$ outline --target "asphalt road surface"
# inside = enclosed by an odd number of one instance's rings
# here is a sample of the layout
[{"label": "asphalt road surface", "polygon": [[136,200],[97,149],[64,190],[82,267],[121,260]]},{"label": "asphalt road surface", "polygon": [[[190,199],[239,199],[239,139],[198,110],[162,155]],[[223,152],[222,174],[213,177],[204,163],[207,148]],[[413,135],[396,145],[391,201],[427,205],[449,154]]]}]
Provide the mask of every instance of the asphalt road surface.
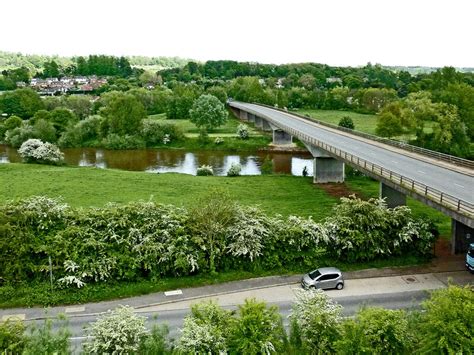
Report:
[{"label": "asphalt road surface", "polygon": [[449,169],[418,160],[412,157],[400,154],[369,143],[334,132],[314,123],[296,117],[290,114],[257,105],[237,102],[231,102],[230,105],[237,108],[248,109],[252,112],[263,118],[268,117],[305,134],[311,136],[320,141],[390,170],[457,198],[470,203],[474,203],[474,177],[459,173]]}]

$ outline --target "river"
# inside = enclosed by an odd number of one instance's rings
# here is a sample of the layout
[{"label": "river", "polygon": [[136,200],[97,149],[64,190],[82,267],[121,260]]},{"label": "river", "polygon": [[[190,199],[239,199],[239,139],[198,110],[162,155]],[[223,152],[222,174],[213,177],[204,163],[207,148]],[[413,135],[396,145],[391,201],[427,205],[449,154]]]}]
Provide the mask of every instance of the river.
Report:
[{"label": "river", "polygon": [[[309,153],[300,152],[296,153],[266,152],[259,151],[255,152],[200,151],[170,150],[165,149],[111,150],[96,148],[68,148],[63,150],[66,164],[76,166],[85,166],[133,171],[144,171],[152,173],[158,173],[175,172],[195,175],[198,167],[204,165],[212,165],[215,175],[225,175],[232,163],[239,163],[242,167],[241,175],[260,175],[262,163],[267,156],[272,160],[274,173],[280,173],[296,175],[302,175],[303,167],[307,167],[308,175],[312,175],[313,167],[313,160]],[[5,145],[0,145],[0,163],[21,162],[21,158],[18,154],[16,149]]]}]

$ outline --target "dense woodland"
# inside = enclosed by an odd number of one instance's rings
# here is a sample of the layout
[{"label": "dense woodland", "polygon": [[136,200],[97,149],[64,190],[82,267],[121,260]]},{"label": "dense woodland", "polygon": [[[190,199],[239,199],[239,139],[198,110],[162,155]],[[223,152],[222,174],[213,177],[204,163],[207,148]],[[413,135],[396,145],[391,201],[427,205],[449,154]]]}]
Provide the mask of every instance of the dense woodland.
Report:
[{"label": "dense woodland", "polygon": [[[170,60],[166,63],[176,67],[157,71],[144,71],[143,66],[161,63],[159,58],[134,57],[130,58],[99,55],[92,56],[72,58],[67,61],[62,58],[47,58],[39,68],[40,59],[33,56],[20,56],[17,62],[23,66],[2,71],[0,78],[0,90],[8,90],[0,98],[0,110],[6,119],[0,123],[0,139],[9,144],[16,145],[29,138],[58,141],[64,146],[110,146],[110,134],[115,134],[113,141],[121,141],[120,147],[133,147],[150,146],[137,133],[142,129],[148,115],[164,113],[171,119],[188,119],[193,104],[202,94],[211,94],[224,103],[229,98],[242,101],[263,103],[291,109],[319,109],[351,111],[378,114],[377,135],[404,140],[412,144],[467,158],[473,158],[472,141],[474,134],[474,73],[459,71],[451,67],[440,68],[432,72],[413,75],[404,70],[393,70],[369,63],[363,67],[332,67],[327,65],[310,63],[277,65],[228,61],[188,62],[183,66],[183,62]],[[17,81],[27,82],[33,77],[60,77],[68,75],[85,76],[94,75],[108,77],[108,84],[94,91],[92,96],[73,95],[40,99],[36,93],[28,89],[15,89]],[[36,66],[32,68],[21,60],[26,58]],[[58,110],[63,114],[61,119],[55,118],[58,114]],[[44,137],[40,131],[48,131],[48,137]],[[123,120],[119,125],[112,123],[117,120]],[[139,62],[142,68],[133,64]],[[15,62],[10,59],[9,65]]]}]

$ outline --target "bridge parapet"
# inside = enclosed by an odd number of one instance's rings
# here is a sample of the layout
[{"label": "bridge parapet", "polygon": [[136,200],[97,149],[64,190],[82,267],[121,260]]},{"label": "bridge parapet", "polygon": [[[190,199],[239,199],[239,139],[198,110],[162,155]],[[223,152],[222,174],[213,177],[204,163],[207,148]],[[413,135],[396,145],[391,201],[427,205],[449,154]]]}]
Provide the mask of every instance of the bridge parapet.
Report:
[{"label": "bridge parapet", "polygon": [[[415,146],[402,142],[365,133],[336,125],[315,119],[293,112],[291,112],[291,115],[296,116],[307,121],[351,134],[357,136],[365,138],[415,153],[420,154],[435,159],[447,162],[454,165],[470,169],[474,169],[474,161],[469,160],[434,151],[420,147]],[[289,114],[288,111],[265,104],[253,103],[257,105]]]}]

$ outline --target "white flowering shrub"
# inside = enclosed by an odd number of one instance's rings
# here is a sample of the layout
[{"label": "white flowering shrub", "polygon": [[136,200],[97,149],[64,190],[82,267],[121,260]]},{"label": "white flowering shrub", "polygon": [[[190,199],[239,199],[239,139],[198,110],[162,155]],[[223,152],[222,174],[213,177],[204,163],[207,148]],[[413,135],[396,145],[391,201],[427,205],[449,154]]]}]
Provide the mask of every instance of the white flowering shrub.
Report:
[{"label": "white flowering shrub", "polygon": [[227,247],[227,253],[231,254],[234,257],[245,257],[253,261],[263,253],[264,243],[264,239],[267,238],[270,232],[267,225],[266,216],[256,208],[252,207],[240,207],[237,212],[237,222],[228,228],[226,233]]},{"label": "white flowering shrub", "polygon": [[240,176],[240,175],[242,168],[240,164],[236,163],[232,163],[231,166],[227,172],[227,176],[231,177]]},{"label": "white flowering shrub", "polygon": [[244,124],[239,124],[238,128],[237,129],[237,133],[240,139],[244,139],[244,140],[249,138],[249,133],[248,126]]},{"label": "white flowering shrub", "polygon": [[214,302],[203,302],[191,306],[191,314],[187,316],[184,320],[180,338],[176,348],[179,353],[206,354],[227,354],[229,330],[232,320],[231,312],[223,309]]},{"label": "white flowering shrub", "polygon": [[170,134],[164,134],[163,141],[162,141],[165,145],[171,142]]},{"label": "white flowering shrub", "polygon": [[436,238],[432,232],[433,226],[421,220],[416,220],[412,217],[411,210],[406,206],[401,206],[391,209],[387,208],[385,201],[380,199],[372,199],[367,202],[353,196],[349,198],[341,198],[341,203],[333,207],[333,215],[325,220],[324,226],[327,237],[327,250],[339,258],[349,261],[372,260],[377,257],[391,255],[399,255],[404,252],[412,252],[416,250],[420,255],[430,254],[434,242]]},{"label": "white flowering shrub", "polygon": [[145,324],[145,317],[139,316],[134,313],[132,308],[128,306],[122,306],[112,311],[109,310],[105,315],[99,317],[97,321],[93,323],[86,330],[88,337],[88,341],[84,343],[84,349],[86,353],[99,354],[122,354],[137,353],[141,344],[145,339],[147,335]]},{"label": "white flowering shrub", "polygon": [[224,141],[225,140],[221,137],[216,137],[214,141],[214,144],[219,145],[223,143]]},{"label": "white flowering shrub", "polygon": [[[290,336],[293,342],[299,345],[309,353],[334,353],[334,343],[337,339],[340,333],[340,328],[342,307],[333,301],[324,291],[317,289],[304,290],[302,289],[294,289],[296,298],[290,315]],[[313,351],[318,348],[320,351]]]},{"label": "white flowering shrub", "polygon": [[196,175],[199,176],[210,176],[214,175],[214,174],[212,166],[207,165],[203,165],[197,169],[197,171]]},{"label": "white flowering shrub", "polygon": [[19,149],[18,152],[22,158],[25,162],[34,163],[59,164],[63,162],[64,158],[64,154],[60,151],[58,147],[53,144],[47,142],[43,142],[38,139],[29,139],[23,143]]}]

